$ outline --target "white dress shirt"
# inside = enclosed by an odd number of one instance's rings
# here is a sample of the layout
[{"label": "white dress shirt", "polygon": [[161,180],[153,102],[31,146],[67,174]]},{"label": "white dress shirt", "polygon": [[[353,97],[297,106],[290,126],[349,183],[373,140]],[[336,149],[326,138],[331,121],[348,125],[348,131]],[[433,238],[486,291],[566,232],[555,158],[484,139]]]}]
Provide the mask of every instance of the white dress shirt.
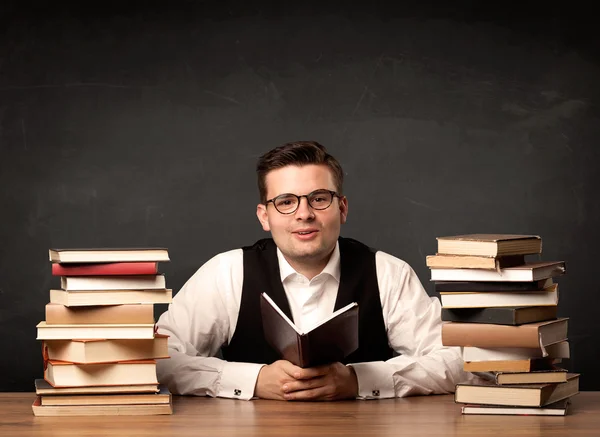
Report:
[{"label": "white dress shirt", "polygon": [[[243,399],[253,399],[258,374],[263,364],[229,362],[216,357],[222,345],[229,343],[234,335],[240,306],[243,282],[243,252],[241,248],[219,254],[210,259],[186,282],[157,322],[158,332],[169,335],[170,358],[157,360],[158,381],[167,384],[172,393]],[[460,347],[444,347],[441,342],[441,305],[437,298],[428,296],[413,269],[405,262],[379,250],[376,254],[376,270],[384,321],[390,347],[400,355],[384,361],[351,364],[356,373],[359,387],[358,399],[374,399],[454,392],[456,383],[474,379],[473,375],[464,371]],[[294,322],[301,329],[306,330],[333,312],[340,278],[340,263],[339,244],[322,272],[310,280],[295,271],[277,249],[282,284],[289,302]]]}]

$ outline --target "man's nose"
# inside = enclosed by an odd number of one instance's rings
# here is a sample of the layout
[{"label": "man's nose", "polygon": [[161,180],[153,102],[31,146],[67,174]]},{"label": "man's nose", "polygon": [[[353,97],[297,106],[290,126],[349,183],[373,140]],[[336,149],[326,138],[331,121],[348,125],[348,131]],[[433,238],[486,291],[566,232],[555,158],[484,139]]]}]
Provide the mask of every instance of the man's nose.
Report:
[{"label": "man's nose", "polygon": [[296,218],[301,219],[305,219],[314,218],[314,213],[313,209],[309,205],[307,197],[303,196],[304,197],[300,197],[298,208],[296,212]]}]

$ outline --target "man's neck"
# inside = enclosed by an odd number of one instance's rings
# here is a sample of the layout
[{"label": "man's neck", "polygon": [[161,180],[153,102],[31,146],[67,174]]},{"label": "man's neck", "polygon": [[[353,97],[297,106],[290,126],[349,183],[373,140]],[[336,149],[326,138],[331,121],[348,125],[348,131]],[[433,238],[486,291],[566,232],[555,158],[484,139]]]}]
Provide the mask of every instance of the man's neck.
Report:
[{"label": "man's neck", "polygon": [[307,278],[307,279],[311,280],[320,273],[321,273],[326,266],[333,253],[333,251],[320,261],[314,260],[306,260],[309,262],[303,262],[295,260],[291,260],[284,256],[286,260],[295,271],[301,274]]}]

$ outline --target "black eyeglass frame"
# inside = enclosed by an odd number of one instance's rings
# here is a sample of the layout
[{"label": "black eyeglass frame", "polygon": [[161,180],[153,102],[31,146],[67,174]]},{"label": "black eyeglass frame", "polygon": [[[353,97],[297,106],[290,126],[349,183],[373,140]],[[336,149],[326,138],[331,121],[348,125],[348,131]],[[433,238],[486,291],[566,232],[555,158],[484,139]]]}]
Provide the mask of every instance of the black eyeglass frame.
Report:
[{"label": "black eyeglass frame", "polygon": [[[300,206],[301,198],[305,197],[309,206],[315,210],[324,210],[330,207],[333,202],[334,196],[341,200],[344,196],[335,191],[324,189],[317,189],[305,195],[298,195],[291,193],[284,193],[277,196],[265,202],[265,207],[270,203],[272,203],[274,207],[280,214],[287,215],[295,213]],[[291,196],[296,197],[298,201],[295,209],[291,211],[287,212],[282,212],[276,207],[275,201],[280,198],[285,196]],[[321,208],[315,208],[311,203],[308,196],[312,196],[320,192],[326,192],[331,195],[331,199],[330,203],[326,206]]]}]

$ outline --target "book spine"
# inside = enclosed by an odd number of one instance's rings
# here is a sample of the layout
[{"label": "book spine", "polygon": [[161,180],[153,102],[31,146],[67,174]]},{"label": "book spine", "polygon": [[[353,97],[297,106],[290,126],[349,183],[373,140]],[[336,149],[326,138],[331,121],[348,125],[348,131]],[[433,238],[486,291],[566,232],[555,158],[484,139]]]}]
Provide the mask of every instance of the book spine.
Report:
[{"label": "book spine", "polygon": [[154,275],[158,273],[158,263],[154,262],[122,262],[118,263],[96,263],[88,264],[66,265],[56,263],[52,264],[52,276],[98,276],[129,275]]},{"label": "book spine", "polygon": [[452,322],[442,324],[442,342],[444,346],[472,346],[484,348],[511,347],[518,347],[535,348],[539,347],[538,331],[538,326],[529,326],[525,325],[517,326],[509,326],[489,324],[477,324]]},{"label": "book spine", "polygon": [[149,304],[138,304],[107,306],[91,306],[71,308],[58,304],[48,303],[45,308],[46,312],[46,324],[118,324],[122,323],[126,324],[137,323],[154,323],[153,305]]},{"label": "book spine", "polygon": [[309,351],[309,335],[298,335],[297,338],[298,344],[297,342],[299,361],[299,367],[306,368],[311,366],[311,359]]}]

